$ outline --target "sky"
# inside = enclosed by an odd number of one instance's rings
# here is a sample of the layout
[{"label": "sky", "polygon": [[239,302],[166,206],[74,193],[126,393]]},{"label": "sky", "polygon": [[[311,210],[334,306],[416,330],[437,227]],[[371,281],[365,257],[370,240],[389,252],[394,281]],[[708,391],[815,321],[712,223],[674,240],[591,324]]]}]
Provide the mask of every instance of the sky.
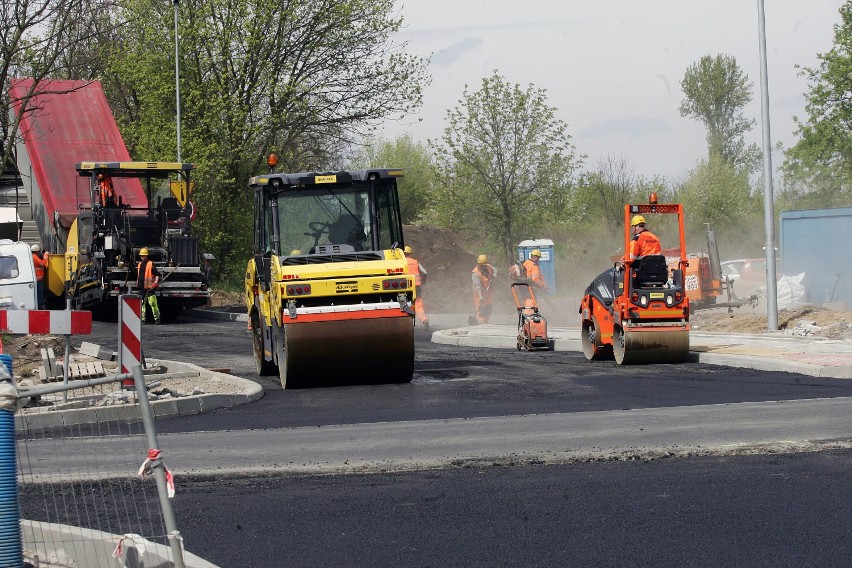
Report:
[{"label": "sky", "polygon": [[[762,145],[758,0],[607,0],[580,2],[568,0],[397,0],[396,7],[405,24],[394,40],[407,43],[407,52],[432,59],[429,68],[433,82],[424,91],[424,104],[417,114],[384,125],[382,135],[389,139],[405,133],[420,141],[439,139],[446,125],[446,111],[458,106],[467,84],[471,93],[479,89],[482,79],[497,70],[508,82],[547,90],[548,104],[557,109],[557,117],[567,123],[577,152],[586,155],[583,170],[592,170],[607,156],[625,160],[636,173],[649,178],[659,174],[671,179],[683,179],[706,154],[705,128],[700,121],[679,116],[678,108],[684,97],[680,85],[687,68],[705,55],[731,54],[752,83],[753,98],[743,114],[757,122],[745,141]],[[789,146],[796,142],[794,117],[805,118],[805,96],[809,86],[795,66],[819,67],[818,55],[832,49],[834,26],[840,23],[841,0],[764,0],[771,143]],[[773,167],[778,167],[784,157],[773,151]]]}]

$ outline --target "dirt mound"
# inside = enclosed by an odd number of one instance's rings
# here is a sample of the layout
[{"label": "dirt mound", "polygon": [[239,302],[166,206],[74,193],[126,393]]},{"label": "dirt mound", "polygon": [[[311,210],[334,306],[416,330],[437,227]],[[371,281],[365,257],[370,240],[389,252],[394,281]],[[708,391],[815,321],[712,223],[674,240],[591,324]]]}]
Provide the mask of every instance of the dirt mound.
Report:
[{"label": "dirt mound", "polygon": [[[474,314],[471,272],[476,265],[476,260],[479,253],[466,250],[457,244],[458,240],[452,232],[442,229],[414,226],[405,226],[405,243],[412,247],[414,256],[429,274],[423,289],[424,306],[427,313],[456,314]],[[515,314],[516,310],[508,279],[508,268],[495,259],[491,260],[497,271],[497,278],[494,285],[494,314]]]},{"label": "dirt mound", "polygon": [[[778,323],[780,329],[794,335],[821,337],[836,339],[852,339],[852,312],[832,310],[814,306],[800,306],[793,308],[780,310],[778,314]],[[690,318],[694,329],[698,331],[744,333],[762,333],[768,331],[768,323],[765,304],[754,308],[746,307],[734,310],[730,315],[725,309],[720,308],[695,312]]]}]

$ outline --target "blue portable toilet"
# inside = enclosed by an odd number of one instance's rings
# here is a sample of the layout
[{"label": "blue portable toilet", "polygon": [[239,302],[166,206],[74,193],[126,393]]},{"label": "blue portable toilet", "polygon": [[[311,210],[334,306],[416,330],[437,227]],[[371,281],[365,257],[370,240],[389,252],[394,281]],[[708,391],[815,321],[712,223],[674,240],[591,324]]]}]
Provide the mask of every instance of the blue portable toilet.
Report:
[{"label": "blue portable toilet", "polygon": [[517,249],[518,261],[523,262],[530,258],[531,252],[536,249],[540,249],[541,255],[539,266],[548,288],[548,295],[554,295],[556,290],[555,281],[555,263],[554,244],[552,240],[548,239],[533,239],[531,240],[525,240],[518,244]]}]

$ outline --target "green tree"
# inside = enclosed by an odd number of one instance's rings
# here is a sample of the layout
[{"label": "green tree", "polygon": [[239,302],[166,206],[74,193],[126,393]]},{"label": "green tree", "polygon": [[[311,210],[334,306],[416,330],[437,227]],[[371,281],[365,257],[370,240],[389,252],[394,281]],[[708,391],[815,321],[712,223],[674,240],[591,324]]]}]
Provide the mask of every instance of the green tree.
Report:
[{"label": "green tree", "polygon": [[747,228],[753,220],[757,202],[752,195],[747,172],[741,169],[737,169],[717,154],[712,154],[708,160],[699,162],[679,189],[675,199],[683,203],[690,236],[686,242],[704,242],[704,223],[710,223],[716,231],[736,234]]},{"label": "green tree", "polygon": [[716,154],[735,167],[745,167],[751,172],[758,166],[760,153],[755,144],[746,148],[744,134],[752,129],[755,124],[755,119],[748,119],[743,116],[743,109],[752,99],[751,89],[753,85],[739,67],[734,57],[721,54],[714,57],[705,54],[698,62],[688,67],[681,84],[685,97],[679,108],[681,116],[693,118],[702,122],[707,130],[708,157]]},{"label": "green tree", "polygon": [[431,152],[426,144],[414,141],[409,133],[390,140],[380,140],[373,144],[367,145],[353,160],[353,167],[376,168],[402,168],[406,173],[399,182],[401,220],[406,224],[412,224],[429,216],[431,204],[434,198],[436,182]]},{"label": "green tree", "polygon": [[576,220],[591,224],[602,224],[612,236],[622,234],[624,229],[624,205],[628,203],[646,202],[650,193],[657,193],[660,202],[664,202],[669,191],[664,181],[657,178],[649,180],[638,174],[625,158],[608,155],[599,160],[595,170],[587,173],[581,179],[578,189],[578,208],[583,214]]},{"label": "green tree", "polygon": [[471,93],[466,86],[458,107],[447,111],[448,124],[440,140],[431,142],[435,149],[438,178],[443,187],[436,206],[439,216],[447,226],[485,235],[498,241],[505,253],[506,262],[510,262],[515,258],[514,243],[531,229],[544,225],[546,220],[568,209],[572,195],[572,177],[581,160],[575,153],[566,123],[556,118],[556,109],[547,104],[546,91],[529,86],[524,90],[517,84],[512,85],[495,70],[493,75],[483,79],[479,90]]},{"label": "green tree", "polygon": [[[265,169],[265,154],[274,150],[281,158],[279,169],[290,170],[338,168],[344,144],[361,141],[377,123],[409,113],[421,103],[421,87],[428,82],[423,59],[406,54],[402,46],[390,40],[403,21],[395,15],[393,0],[235,0],[184,0],[179,6],[182,138],[182,159],[199,164],[194,198],[199,207],[198,233],[205,249],[217,255],[219,277],[241,274],[250,248],[251,200],[245,189],[247,178]],[[176,154],[173,13],[172,3],[127,0],[119,17],[128,21],[119,40],[107,47],[112,59],[106,78],[110,99],[132,154],[140,159],[173,159]]]},{"label": "green tree", "polygon": [[797,119],[799,141],[786,152],[784,167],[786,185],[785,192],[790,206],[811,207],[827,207],[850,204],[852,200],[852,132],[849,127],[852,122],[852,8],[852,2],[846,2],[840,9],[841,23],[834,28],[834,46],[826,53],[818,55],[821,64],[816,68],[803,68],[801,74],[808,79],[809,91],[805,94],[807,119]]}]

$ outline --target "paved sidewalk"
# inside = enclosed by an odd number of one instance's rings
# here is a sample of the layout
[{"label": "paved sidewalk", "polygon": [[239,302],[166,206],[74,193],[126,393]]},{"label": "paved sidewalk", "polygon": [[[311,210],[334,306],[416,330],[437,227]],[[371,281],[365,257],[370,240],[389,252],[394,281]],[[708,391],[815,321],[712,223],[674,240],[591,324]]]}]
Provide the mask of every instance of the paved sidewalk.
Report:
[{"label": "paved sidewalk", "polygon": [[[780,331],[757,334],[690,332],[690,353],[693,359],[703,363],[769,371],[780,371],[798,373],[810,376],[834,378],[852,378],[852,341],[787,335]],[[437,331],[432,335],[432,342],[437,343],[475,347],[516,348],[517,326],[504,324],[488,324],[480,326],[469,326]],[[555,350],[582,352],[579,328],[549,327],[548,334],[553,341]]]}]

